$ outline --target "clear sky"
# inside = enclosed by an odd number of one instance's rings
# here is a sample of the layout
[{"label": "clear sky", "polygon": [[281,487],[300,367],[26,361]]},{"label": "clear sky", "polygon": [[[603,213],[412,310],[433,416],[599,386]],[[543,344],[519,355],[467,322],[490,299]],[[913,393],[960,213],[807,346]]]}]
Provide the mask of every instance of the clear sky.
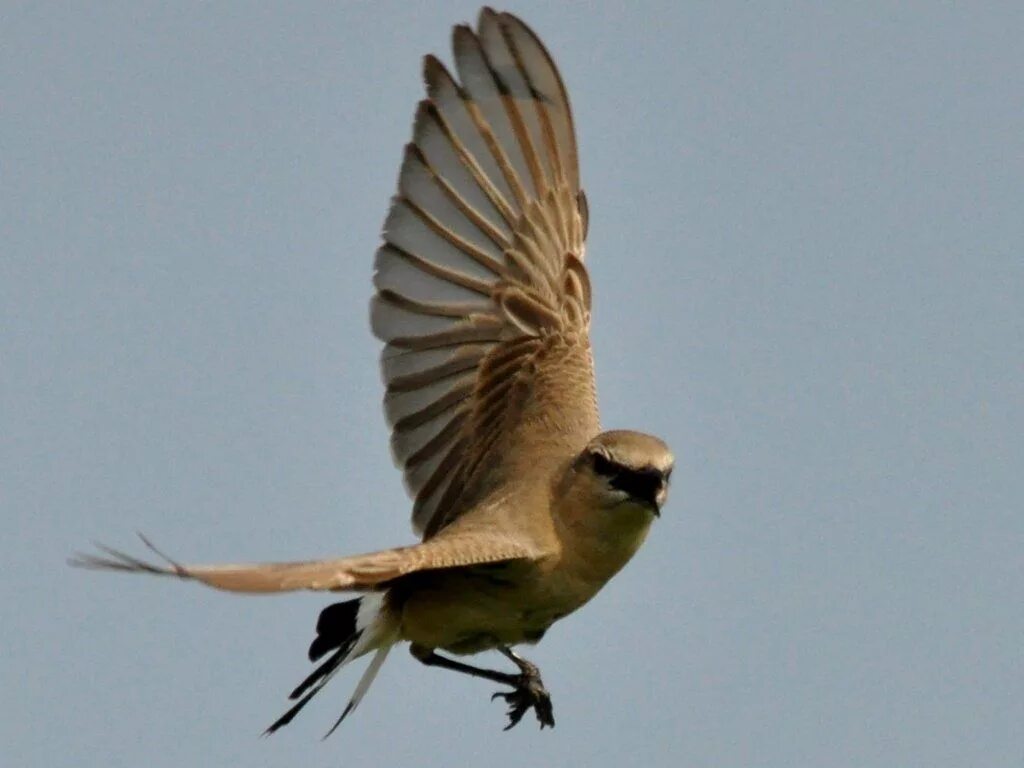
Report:
[{"label": "clear sky", "polygon": [[389,458],[376,359],[367,319],[372,257],[420,91],[420,56],[448,53],[450,25],[476,18],[472,3],[5,3],[0,16],[0,499],[3,517],[0,644],[0,749],[5,766],[629,766],[1020,766],[1024,757],[1024,130],[1024,6],[1018,3],[813,3],[513,4],[555,52],[574,102],[591,221],[588,257],[595,291],[594,340],[604,424],[661,434],[678,456],[672,496],[646,547],[591,605],[557,625],[529,655],[543,667],[559,725],[541,734],[530,719],[508,734],[493,685],[422,667],[405,653],[394,653],[361,709],[326,743],[319,740],[346,702],[359,670],[339,676],[293,724],[269,740],[258,738],[308,669],[304,656],[323,595],[241,598],[168,581],[72,571],[63,560],[94,539],[138,551],[136,529],[185,561],[287,559],[357,552],[411,541],[408,501]]}]

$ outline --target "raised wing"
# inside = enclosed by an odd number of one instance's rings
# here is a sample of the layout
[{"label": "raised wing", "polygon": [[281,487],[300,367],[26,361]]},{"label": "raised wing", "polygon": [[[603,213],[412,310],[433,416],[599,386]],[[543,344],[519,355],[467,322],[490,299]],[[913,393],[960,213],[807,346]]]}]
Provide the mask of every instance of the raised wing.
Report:
[{"label": "raised wing", "polygon": [[417,110],[412,141],[406,148],[397,193],[384,226],[384,244],[377,252],[372,320],[373,332],[386,344],[382,356],[386,414],[393,430],[392,450],[414,497],[413,528],[428,539],[479,500],[482,490],[526,444],[583,444],[598,428],[589,337],[590,287],[583,261],[587,211],[579,180],[574,128],[567,94],[553,61],[534,33],[516,17],[484,8],[475,34],[467,25],[454,28],[453,45],[458,82],[432,55],[425,58],[424,71],[428,97]]},{"label": "raised wing", "polygon": [[80,554],[68,561],[71,565],[82,568],[152,574],[196,581],[221,590],[246,593],[271,593],[302,590],[350,590],[369,589],[398,577],[412,572],[517,559],[532,559],[539,555],[519,541],[490,532],[485,535],[466,535],[449,537],[421,544],[343,558],[294,562],[199,565],[183,565],[165,555],[140,534],[143,543],[162,560],[163,564],[149,562],[100,544],[96,545],[103,555]]}]

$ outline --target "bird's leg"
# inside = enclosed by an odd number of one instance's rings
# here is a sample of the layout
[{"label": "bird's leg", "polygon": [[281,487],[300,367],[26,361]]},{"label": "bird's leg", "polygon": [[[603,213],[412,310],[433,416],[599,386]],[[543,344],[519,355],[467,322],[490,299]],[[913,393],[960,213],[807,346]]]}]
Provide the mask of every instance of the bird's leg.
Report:
[{"label": "bird's leg", "polygon": [[541,728],[554,727],[553,708],[550,696],[543,683],[539,668],[531,662],[520,656],[508,646],[501,646],[498,650],[519,667],[521,673],[518,677],[518,683],[513,691],[506,693],[498,692],[493,695],[492,699],[500,697],[510,704],[508,712],[510,722],[505,731],[516,725],[530,707],[534,709]]},{"label": "bird's leg", "polygon": [[541,728],[554,726],[553,711],[550,696],[544,687],[539,670],[535,665],[519,656],[508,647],[499,647],[500,652],[515,663],[520,670],[520,674],[512,674],[472,666],[438,654],[432,649],[414,644],[410,647],[411,654],[423,664],[443,668],[507,685],[514,689],[508,693],[500,692],[493,694],[492,699],[500,697],[510,704],[508,715],[510,721],[505,730],[514,727],[531,707],[535,710]]},{"label": "bird's leg", "polygon": [[518,685],[520,681],[519,676],[494,670],[485,669],[466,664],[450,658],[439,655],[432,649],[414,644],[410,646],[410,651],[415,658],[425,665],[438,667],[489,680],[514,687]]}]

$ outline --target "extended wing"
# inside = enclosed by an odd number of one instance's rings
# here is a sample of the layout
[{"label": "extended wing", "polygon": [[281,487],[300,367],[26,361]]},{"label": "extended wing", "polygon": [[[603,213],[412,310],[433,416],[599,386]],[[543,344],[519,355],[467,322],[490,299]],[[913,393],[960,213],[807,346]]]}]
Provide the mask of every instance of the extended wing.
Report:
[{"label": "extended wing", "polygon": [[483,9],[476,32],[461,25],[452,34],[457,81],[434,56],[425,58],[424,73],[428,97],[417,110],[412,141],[406,148],[397,192],[384,227],[384,244],[377,253],[371,327],[385,345],[382,357],[386,413],[393,430],[392,449],[414,499],[413,526],[428,539],[475,505],[484,493],[523,467],[526,453],[541,463],[575,452],[599,429],[589,340],[590,288],[583,260],[588,209],[580,186],[573,121],[566,91],[553,61],[534,33],[514,16]]},{"label": "extended wing", "polygon": [[165,562],[161,564],[148,562],[100,544],[95,545],[104,555],[80,554],[69,561],[71,565],[84,568],[161,575],[196,581],[221,590],[248,593],[270,593],[300,590],[350,590],[369,589],[411,572],[523,558],[534,558],[538,554],[517,541],[491,533],[479,536],[465,535],[351,557],[293,562],[234,564],[183,565],[165,555],[140,534],[141,541]]}]

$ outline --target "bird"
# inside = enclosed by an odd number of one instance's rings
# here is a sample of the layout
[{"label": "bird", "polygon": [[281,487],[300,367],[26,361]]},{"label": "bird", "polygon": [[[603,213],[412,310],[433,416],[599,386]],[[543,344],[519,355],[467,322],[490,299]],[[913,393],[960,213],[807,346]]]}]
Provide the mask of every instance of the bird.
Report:
[{"label": "bird", "polygon": [[[567,91],[554,60],[535,32],[516,16],[484,7],[475,28],[462,23],[452,29],[454,73],[432,54],[422,60],[426,95],[418,106],[374,264],[370,327],[383,346],[380,360],[391,449],[412,499],[412,524],[419,542],[362,555],[299,562],[183,565],[140,536],[155,557],[148,561],[104,545],[70,560],[77,567],[169,576],[236,593],[269,593],[309,590],[358,594],[322,609],[307,657],[318,666],[290,693],[291,707],[265,730],[270,734],[289,723],[347,662],[372,654],[370,662],[329,734],[358,707],[393,646],[403,644],[421,662],[501,684],[509,730],[532,709],[541,729],[554,726],[553,706],[539,669],[514,648],[539,641],[552,624],[587,603],[637,552],[666,501],[675,458],[666,443],[653,435],[627,430],[602,431],[599,423],[590,335],[592,288],[584,262],[589,211],[580,180],[575,126]],[[460,659],[493,649],[507,657],[514,672],[482,668]]]}]

